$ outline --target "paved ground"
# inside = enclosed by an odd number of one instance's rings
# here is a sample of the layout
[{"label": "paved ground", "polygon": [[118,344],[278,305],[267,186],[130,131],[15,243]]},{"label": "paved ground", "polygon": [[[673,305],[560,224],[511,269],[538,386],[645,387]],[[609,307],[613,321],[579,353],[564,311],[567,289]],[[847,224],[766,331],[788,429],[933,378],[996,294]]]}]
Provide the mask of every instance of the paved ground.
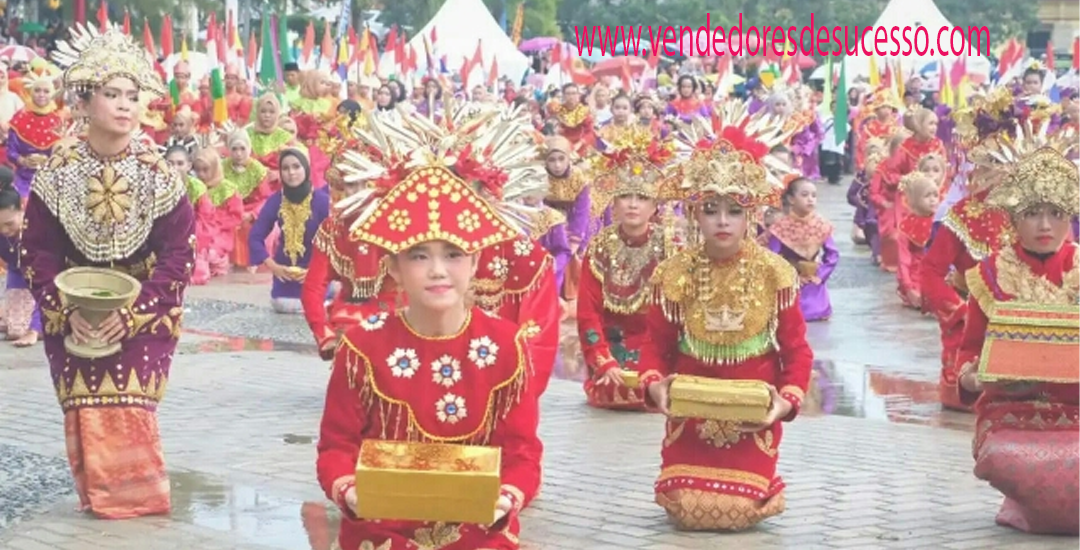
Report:
[{"label": "paved ground", "polygon": [[[890,278],[868,267],[868,254],[849,245],[841,188],[824,188],[822,210],[837,222],[842,261],[832,285],[835,314],[831,321],[812,325],[809,334],[818,357],[813,409],[786,429],[780,468],[788,484],[788,512],[745,534],[727,535],[674,532],[652,500],[651,483],[657,471],[661,419],[653,415],[607,413],[586,408],[577,381],[581,367],[567,359],[544,399],[541,429],[546,448],[544,492],[524,517],[526,549],[706,549],[729,543],[737,548],[970,548],[1076,549],[1077,539],[1027,536],[993,525],[1000,495],[971,475],[970,416],[940,413],[936,400],[936,324],[898,306],[892,296]],[[310,338],[300,317],[275,316],[265,305],[265,279],[240,274],[221,284],[192,289],[187,326],[160,418],[173,485],[174,511],[170,517],[114,522],[96,521],[75,513],[64,456],[61,419],[39,348],[16,351],[0,343],[0,535],[0,548],[13,550],[126,548],[135,549],[330,549],[336,527],[336,511],[328,510],[314,477],[314,442],[328,367],[313,356]]]}]

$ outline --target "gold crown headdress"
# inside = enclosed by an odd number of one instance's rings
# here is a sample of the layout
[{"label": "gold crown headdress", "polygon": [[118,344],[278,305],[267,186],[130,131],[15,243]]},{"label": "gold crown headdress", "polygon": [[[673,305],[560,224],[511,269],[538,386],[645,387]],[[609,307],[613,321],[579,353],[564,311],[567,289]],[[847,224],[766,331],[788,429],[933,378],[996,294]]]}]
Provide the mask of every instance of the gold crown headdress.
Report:
[{"label": "gold crown headdress", "polygon": [[985,202],[989,206],[1003,210],[1014,216],[1038,204],[1050,204],[1073,216],[1080,214],[1080,174],[1076,164],[1066,157],[1077,147],[1077,133],[1071,128],[1050,134],[1048,124],[1043,124],[1035,131],[1030,120],[1018,125],[1015,139],[1002,134],[995,139],[996,148],[987,152],[1007,169],[1007,175],[1001,182],[991,188]]},{"label": "gold crown headdress", "polygon": [[104,33],[83,24],[78,24],[70,28],[71,38],[67,41],[58,41],[52,56],[54,61],[64,69],[63,79],[65,87],[81,93],[91,92],[116,77],[125,77],[131,79],[141,91],[146,91],[158,97],[165,96],[166,90],[159,76],[155,71],[148,52],[114,25],[110,25]]},{"label": "gold crown headdress", "polygon": [[590,170],[593,180],[590,189],[594,214],[601,213],[617,196],[638,195],[654,199],[658,198],[660,189],[668,178],[672,177],[671,169],[675,160],[675,147],[672,141],[661,141],[648,127],[632,126],[621,132],[609,143],[603,142],[603,152],[590,158]]},{"label": "gold crown headdress", "polygon": [[789,165],[769,153],[774,146],[785,143],[792,133],[790,129],[784,130],[784,121],[778,117],[760,113],[750,114],[747,102],[727,101],[718,107],[719,133],[714,133],[710,121],[699,117],[681,127],[679,134],[682,154],[689,156],[682,168],[682,182],[677,186],[661,191],[661,197],[696,202],[708,195],[731,196],[743,207],[777,206],[784,189],[784,176],[794,172]]},{"label": "gold crown headdress", "polygon": [[359,213],[351,228],[352,236],[396,254],[424,242],[444,239],[470,254],[528,232],[538,211],[520,202],[521,197],[544,193],[547,182],[526,110],[495,104],[484,105],[468,103],[457,106],[446,104],[447,116],[436,122],[416,113],[402,113],[396,118],[368,115],[367,126],[354,129],[360,149],[343,151],[338,166],[345,181],[365,181],[368,187],[336,204],[344,217]]}]

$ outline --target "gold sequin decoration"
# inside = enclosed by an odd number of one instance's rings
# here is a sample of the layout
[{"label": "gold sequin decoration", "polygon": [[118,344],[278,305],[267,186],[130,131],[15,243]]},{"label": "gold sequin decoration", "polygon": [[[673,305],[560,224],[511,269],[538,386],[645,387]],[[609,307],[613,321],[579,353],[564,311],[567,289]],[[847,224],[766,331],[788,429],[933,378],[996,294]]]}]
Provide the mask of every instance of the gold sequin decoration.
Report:
[{"label": "gold sequin decoration", "polygon": [[[1076,263],[1071,270],[1063,274],[1063,285],[1059,287],[1043,276],[1034,274],[1031,269],[1017,254],[1014,248],[1010,246],[1002,249],[998,256],[994,258],[998,287],[1006,294],[1013,296],[1015,301],[1049,305],[1075,305],[1080,303],[1080,263]],[[977,268],[967,272],[967,283],[973,295],[987,314],[991,312],[996,301],[983,278],[981,270]],[[1077,243],[1065,243],[1065,246],[1077,247]]]},{"label": "gold sequin decoration", "polygon": [[639,246],[629,246],[620,234],[618,224],[604,228],[590,243],[587,255],[589,259],[588,267],[602,286],[604,309],[623,315],[630,315],[639,312],[654,296],[648,282],[654,270],[674,249],[674,245],[666,240],[664,231],[660,227],[650,226],[647,241]]},{"label": "gold sequin decoration", "polygon": [[[67,147],[60,147],[48,164],[37,172],[33,181],[32,190],[59,221],[76,248],[91,263],[107,263],[123,260],[136,254],[146,241],[156,220],[168,214],[186,194],[186,183],[166,165],[161,156],[140,141],[133,141],[126,152],[116,157],[104,158],[97,156],[85,141],[79,141]],[[126,209],[120,217],[112,205],[117,200],[120,180],[126,181]],[[107,199],[105,209],[91,210],[96,195]],[[93,181],[101,182],[100,189],[91,184],[78,184]]]},{"label": "gold sequin decoration", "polygon": [[1075,164],[1053,148],[1045,147],[1030,154],[1016,165],[1002,183],[992,188],[986,200],[988,206],[999,208],[1015,216],[1039,204],[1050,204],[1072,216],[1080,215],[1080,174]]},{"label": "gold sequin decoration", "polygon": [[[669,321],[682,325],[686,345],[690,346],[690,353],[700,360],[712,363],[738,362],[758,353],[748,347],[746,352],[718,349],[735,347],[766,336],[773,350],[776,346],[775,337],[778,312],[792,306],[797,299],[798,281],[794,268],[781,257],[768,251],[752,240],[744,241],[738,256],[718,264],[706,257],[703,246],[678,253],[659,265],[651,278],[659,301]],[[699,342],[703,345],[697,350],[693,342]]]},{"label": "gold sequin decoration", "polygon": [[279,213],[282,227],[283,251],[289,258],[294,267],[306,251],[305,241],[306,225],[311,216],[311,204],[313,193],[309,193],[305,199],[299,203],[290,202],[283,197]]}]

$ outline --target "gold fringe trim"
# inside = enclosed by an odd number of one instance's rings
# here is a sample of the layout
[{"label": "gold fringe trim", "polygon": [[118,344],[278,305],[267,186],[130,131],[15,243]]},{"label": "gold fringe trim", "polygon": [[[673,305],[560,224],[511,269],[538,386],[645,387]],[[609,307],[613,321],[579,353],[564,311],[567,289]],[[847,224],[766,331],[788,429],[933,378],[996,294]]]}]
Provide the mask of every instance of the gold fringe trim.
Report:
[{"label": "gold fringe trim", "polygon": [[984,279],[981,266],[977,266],[965,272],[965,280],[968,287],[969,297],[974,298],[987,317],[991,316],[997,303],[996,298]]},{"label": "gold fringe trim", "polygon": [[539,287],[542,276],[551,268],[552,262],[551,256],[545,253],[539,267],[534,271],[532,279],[523,287],[516,289],[505,288],[505,280],[493,279],[473,279],[473,293],[476,304],[487,312],[495,312],[501,307],[507,298],[519,301],[523,296]]},{"label": "gold fringe trim", "polygon": [[[380,390],[375,382],[372,362],[357,346],[345,336],[340,343],[351,351],[346,360],[351,389],[359,389],[359,395],[362,406],[368,410],[378,407],[380,423],[380,439],[404,441],[422,441],[446,443],[466,443],[482,445],[489,444],[498,420],[505,419],[511,409],[521,401],[531,377],[532,366],[525,351],[526,341],[536,331],[531,326],[521,327],[515,338],[517,357],[517,368],[508,379],[494,386],[489,394],[483,419],[474,431],[456,436],[439,436],[431,433],[420,426],[410,403],[391,397]],[[355,380],[362,370],[367,381],[362,383]],[[403,418],[407,418],[405,427],[401,426]]]},{"label": "gold fringe trim", "polygon": [[[368,299],[378,294],[381,290],[387,274],[387,268],[385,259],[379,261],[377,273],[373,276],[367,277],[357,276],[354,259],[338,251],[336,243],[336,235],[340,227],[336,219],[331,220],[320,225],[312,244],[327,256],[332,268],[338,276],[351,283],[353,299]],[[369,253],[375,253],[373,249],[369,249]]]}]

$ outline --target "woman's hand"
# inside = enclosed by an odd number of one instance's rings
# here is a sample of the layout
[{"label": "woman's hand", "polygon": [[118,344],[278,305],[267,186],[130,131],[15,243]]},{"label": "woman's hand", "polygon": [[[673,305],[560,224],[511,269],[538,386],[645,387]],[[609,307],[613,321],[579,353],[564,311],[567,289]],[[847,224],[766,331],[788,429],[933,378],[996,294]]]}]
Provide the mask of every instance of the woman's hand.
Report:
[{"label": "woman's hand", "polygon": [[624,384],[622,373],[620,368],[616,366],[616,367],[608,369],[604,374],[600,376],[596,383],[603,386],[612,385],[620,386]]},{"label": "woman's hand", "polygon": [[72,337],[77,344],[88,344],[95,336],[95,332],[92,326],[82,317],[81,313],[78,309],[74,309],[69,315],[68,320],[72,333]]},{"label": "woman's hand", "polygon": [[351,512],[355,514],[357,509],[357,493],[355,487],[350,487],[345,494],[345,501],[348,508]]},{"label": "woman's hand", "polygon": [[490,527],[492,527],[498,523],[509,514],[513,507],[512,501],[507,497],[503,495],[500,495],[496,504],[495,514],[494,518],[495,518]]},{"label": "woman's hand", "polygon": [[669,414],[670,399],[669,397],[670,387],[676,375],[672,374],[663,379],[648,386],[647,391],[650,398],[660,412],[666,415]]},{"label": "woman's hand", "polygon": [[125,336],[125,325],[123,320],[118,311],[113,310],[100,325],[96,331],[102,341],[108,344],[112,344],[120,341]]},{"label": "woman's hand", "polygon": [[771,403],[765,419],[762,423],[744,423],[739,425],[739,430],[745,433],[755,433],[769,428],[774,424],[787,416],[792,410],[792,404],[778,394],[777,390],[773,385],[768,386],[771,397]]}]

